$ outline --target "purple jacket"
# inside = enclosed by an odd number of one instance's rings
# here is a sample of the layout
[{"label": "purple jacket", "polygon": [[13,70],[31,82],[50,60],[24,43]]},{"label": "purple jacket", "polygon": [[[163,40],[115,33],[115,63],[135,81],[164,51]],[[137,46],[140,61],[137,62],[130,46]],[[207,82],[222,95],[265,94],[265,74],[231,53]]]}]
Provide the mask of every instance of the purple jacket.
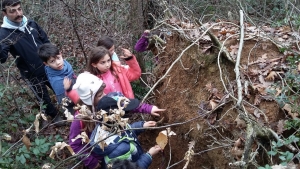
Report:
[{"label": "purple jacket", "polygon": [[142,37],[139,39],[134,48],[135,50],[139,52],[143,52],[147,50],[148,44],[148,37],[147,39],[148,33],[143,33]]},{"label": "purple jacket", "polygon": [[[90,146],[85,144],[84,142],[82,145],[82,140],[80,139],[78,139],[73,142],[70,140],[73,139],[82,132],[81,129],[82,129],[80,120],[79,120],[75,118],[72,123],[70,128],[69,139],[69,144],[74,151],[76,153],[77,153],[83,149],[89,148]],[[101,159],[102,161],[103,157],[98,155],[94,153],[90,153],[92,154],[86,158],[84,156],[83,158],[83,162],[85,166],[91,169],[94,169],[100,161]],[[91,150],[90,148],[89,150],[83,153],[84,154],[88,154]],[[87,133],[90,138],[91,133]],[[74,113],[77,114],[77,113],[78,112]]]},{"label": "purple jacket", "polygon": [[[73,139],[82,132],[81,130],[82,128],[79,120],[75,118],[72,123],[70,128],[69,139],[69,144],[74,151],[76,153],[77,153],[83,149],[89,148],[90,146],[85,144],[84,142],[82,145],[82,140],[80,139],[75,140],[77,141],[72,142],[71,139]],[[100,156],[92,152],[89,156],[83,160],[85,166],[91,169],[94,169],[97,165],[99,162],[99,161],[103,159],[103,156]],[[132,111],[130,111],[135,113],[140,112],[150,114],[152,109],[153,105],[142,103],[139,107]],[[91,151],[89,150],[85,152],[82,154],[87,154]],[[91,134],[92,133],[87,133],[90,139]],[[77,114],[78,112],[74,113]]]}]

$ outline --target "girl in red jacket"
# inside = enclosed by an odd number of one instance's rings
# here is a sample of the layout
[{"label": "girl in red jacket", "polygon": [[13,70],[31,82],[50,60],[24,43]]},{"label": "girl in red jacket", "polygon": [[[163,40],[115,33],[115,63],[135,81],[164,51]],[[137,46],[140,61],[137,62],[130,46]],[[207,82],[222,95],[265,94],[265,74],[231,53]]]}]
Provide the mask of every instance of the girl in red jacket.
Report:
[{"label": "girl in red jacket", "polygon": [[130,82],[138,79],[141,75],[141,70],[135,56],[127,49],[122,48],[124,56],[120,56],[120,58],[124,59],[127,65],[121,65],[112,61],[111,57],[108,50],[101,46],[99,46],[92,49],[91,50],[89,55],[88,70],[91,73],[97,76],[105,82],[106,88],[104,89],[104,93],[117,92],[122,92],[125,97],[130,98],[134,98],[133,90],[132,90]]}]

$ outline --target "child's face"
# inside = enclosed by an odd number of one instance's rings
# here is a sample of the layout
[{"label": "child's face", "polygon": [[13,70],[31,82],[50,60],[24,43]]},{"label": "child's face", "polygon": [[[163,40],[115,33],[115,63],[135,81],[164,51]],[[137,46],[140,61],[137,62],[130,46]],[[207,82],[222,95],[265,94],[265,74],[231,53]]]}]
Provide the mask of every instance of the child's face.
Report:
[{"label": "child's face", "polygon": [[107,53],[103,58],[98,61],[98,63],[92,63],[92,65],[93,67],[98,69],[101,73],[105,73],[105,72],[109,71],[109,70],[111,66],[111,59],[109,55]]},{"label": "child's face", "polygon": [[102,91],[103,92],[97,92],[97,93],[94,98],[94,104],[96,107],[97,104],[103,96],[107,95]]},{"label": "child's face", "polygon": [[114,44],[110,49],[108,49],[110,57],[111,56],[112,56],[114,52],[115,48]]},{"label": "child's face", "polygon": [[47,62],[44,62],[44,64],[52,68],[53,69],[58,70],[62,70],[64,67],[64,62],[61,54],[58,55],[53,57],[50,57]]}]

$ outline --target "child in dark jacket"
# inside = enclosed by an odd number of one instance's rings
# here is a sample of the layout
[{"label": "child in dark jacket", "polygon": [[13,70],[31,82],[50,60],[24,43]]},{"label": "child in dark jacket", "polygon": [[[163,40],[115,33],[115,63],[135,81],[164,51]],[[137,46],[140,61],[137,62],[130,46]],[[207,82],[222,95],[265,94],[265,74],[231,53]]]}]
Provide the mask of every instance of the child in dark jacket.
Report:
[{"label": "child in dark jacket", "polygon": [[[93,105],[99,105],[103,101],[102,98],[113,97],[119,95],[114,93],[108,95],[107,97],[103,92],[106,85],[102,80],[95,76],[87,72],[84,72],[79,75],[76,82],[73,87],[78,95],[76,97],[76,93],[73,98],[71,94],[69,96],[74,103],[76,103],[87,106],[89,111],[93,113],[95,108],[98,108]],[[99,162],[103,160],[103,155],[99,155],[93,152],[90,155],[89,148],[90,146],[82,142],[82,139],[72,140],[83,132],[90,138],[92,132],[95,128],[95,121],[90,122],[95,116],[91,115],[84,120],[78,118],[79,112],[74,113],[77,115],[73,121],[70,128],[69,140],[69,144],[73,149],[75,153],[83,152],[87,157],[82,158],[84,163],[87,167],[92,169],[99,168],[100,164]],[[150,105],[146,104],[140,104],[137,99],[131,99],[132,103],[135,103],[135,111],[140,112],[149,113],[159,116],[158,112],[163,111],[165,109],[160,109],[155,106]],[[77,97],[78,96],[80,100],[78,102]],[[69,88],[66,85],[65,88]],[[69,93],[69,95],[71,91],[67,93]]]}]

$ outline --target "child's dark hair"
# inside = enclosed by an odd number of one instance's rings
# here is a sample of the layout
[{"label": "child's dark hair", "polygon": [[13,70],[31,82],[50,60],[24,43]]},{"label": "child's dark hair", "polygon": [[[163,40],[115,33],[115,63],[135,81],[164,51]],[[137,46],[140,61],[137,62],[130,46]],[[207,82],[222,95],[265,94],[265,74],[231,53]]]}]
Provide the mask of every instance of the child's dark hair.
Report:
[{"label": "child's dark hair", "polygon": [[105,37],[100,38],[97,44],[97,46],[102,46],[109,50],[114,44],[114,40],[112,38],[108,37],[105,36]]},{"label": "child's dark hair", "polygon": [[60,54],[59,49],[54,45],[50,43],[46,43],[44,44],[39,47],[37,52],[39,56],[42,60],[44,62],[46,62],[50,59],[48,58],[55,57]]},{"label": "child's dark hair", "polygon": [[[89,54],[88,66],[87,68],[90,73],[94,75],[98,75],[102,73],[96,68],[91,65],[93,64],[97,64],[101,58],[102,59],[104,56],[108,55],[110,58],[111,60],[111,56],[109,55],[109,51],[105,48],[101,46],[97,46],[99,47],[92,48]],[[112,66],[110,68],[111,72],[114,72]]]},{"label": "child's dark hair", "polygon": [[2,3],[2,11],[6,13],[6,7],[9,6],[13,6],[13,7],[17,5],[21,4],[20,0],[4,0]]},{"label": "child's dark hair", "polygon": [[122,160],[116,159],[118,160],[114,160],[110,165],[112,166],[107,168],[109,169],[141,169],[137,164],[136,162],[133,162],[129,160]]}]

